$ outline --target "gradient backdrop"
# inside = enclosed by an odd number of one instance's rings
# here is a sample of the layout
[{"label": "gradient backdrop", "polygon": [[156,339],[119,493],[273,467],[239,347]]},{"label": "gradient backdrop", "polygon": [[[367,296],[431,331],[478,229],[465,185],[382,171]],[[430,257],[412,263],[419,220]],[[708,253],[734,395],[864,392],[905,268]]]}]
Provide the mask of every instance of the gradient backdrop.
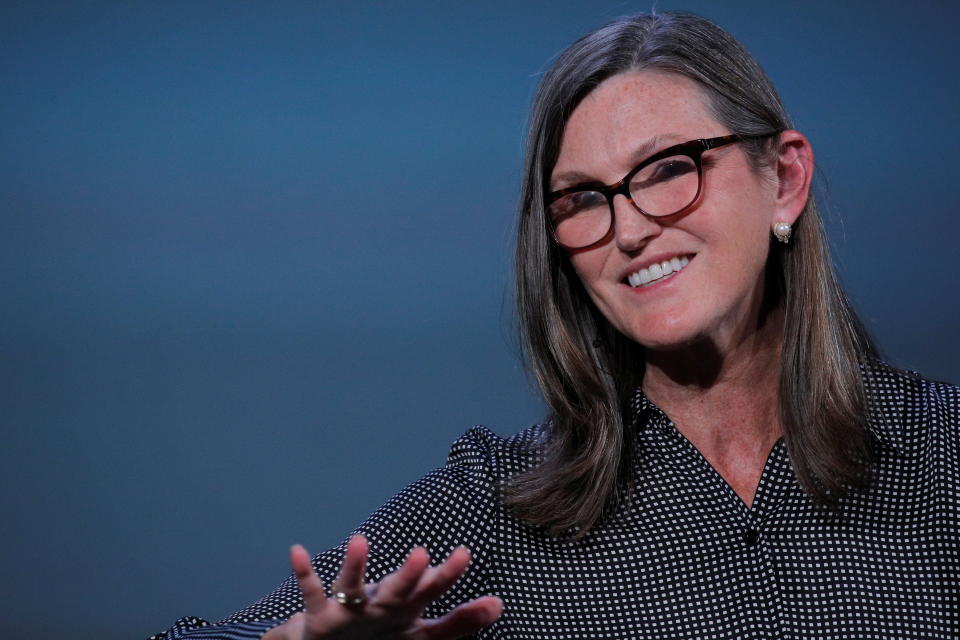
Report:
[{"label": "gradient backdrop", "polygon": [[[316,550],[333,544],[396,490],[443,461],[450,441],[477,422],[507,435],[538,419],[543,409],[515,357],[510,295],[511,237],[526,109],[539,76],[553,56],[577,36],[613,17],[650,8],[629,2],[23,2],[7,0],[0,5],[0,557],[0,636],[7,638],[139,638],[191,613],[215,620],[261,595],[287,575],[286,547],[297,540]],[[701,12],[738,35],[763,63],[816,150],[828,193],[830,233],[840,269],[853,298],[892,362],[960,382],[956,248],[960,127],[958,7],[951,2],[717,2],[657,3]]]}]

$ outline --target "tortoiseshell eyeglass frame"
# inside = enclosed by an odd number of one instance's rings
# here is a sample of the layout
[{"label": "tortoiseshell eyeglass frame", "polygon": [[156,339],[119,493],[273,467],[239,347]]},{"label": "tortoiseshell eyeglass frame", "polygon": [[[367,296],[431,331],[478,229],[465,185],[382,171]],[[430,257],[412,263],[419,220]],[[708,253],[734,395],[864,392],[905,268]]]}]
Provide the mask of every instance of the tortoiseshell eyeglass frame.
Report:
[{"label": "tortoiseshell eyeglass frame", "polygon": [[[573,246],[562,243],[557,237],[556,229],[550,214],[546,216],[554,241],[560,246],[570,250],[578,250],[590,248],[608,239],[615,225],[614,195],[623,195],[639,213],[650,217],[661,218],[678,215],[687,211],[700,199],[703,183],[702,155],[706,151],[739,142],[768,138],[781,134],[781,129],[762,134],[744,135],[735,134],[705,139],[696,139],[668,147],[648,157],[637,165],[618,182],[608,185],[600,183],[584,183],[562,189],[549,193],[545,202],[547,210],[558,199],[572,193],[590,191],[598,192],[606,197],[610,213],[608,229],[597,240],[583,246]],[[642,169],[654,162],[671,156],[685,156],[692,159],[697,169],[698,181],[697,190],[691,201],[676,211],[662,214],[653,214],[642,209],[634,201],[629,190],[630,181]]]}]

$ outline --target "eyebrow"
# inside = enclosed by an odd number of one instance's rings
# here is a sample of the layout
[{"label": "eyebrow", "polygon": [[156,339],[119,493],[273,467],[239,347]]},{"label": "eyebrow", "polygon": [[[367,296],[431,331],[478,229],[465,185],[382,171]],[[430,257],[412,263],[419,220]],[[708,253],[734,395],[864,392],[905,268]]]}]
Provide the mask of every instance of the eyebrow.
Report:
[{"label": "eyebrow", "polygon": [[[644,141],[637,146],[629,157],[631,166],[635,166],[658,151],[670,146],[684,141],[681,135],[674,133],[655,135]],[[551,177],[550,186],[550,191],[553,192],[580,184],[590,183],[595,184],[603,184],[600,180],[580,171],[572,170],[563,172]]]}]

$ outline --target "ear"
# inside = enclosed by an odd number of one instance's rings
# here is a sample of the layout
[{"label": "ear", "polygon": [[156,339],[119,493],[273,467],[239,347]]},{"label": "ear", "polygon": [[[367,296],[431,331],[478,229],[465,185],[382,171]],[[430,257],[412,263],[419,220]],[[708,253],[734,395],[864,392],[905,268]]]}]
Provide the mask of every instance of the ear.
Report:
[{"label": "ear", "polygon": [[772,222],[785,222],[793,224],[800,215],[808,201],[814,166],[812,146],[803,134],[795,130],[787,130],[780,134],[778,141],[778,154],[776,168],[777,190]]}]

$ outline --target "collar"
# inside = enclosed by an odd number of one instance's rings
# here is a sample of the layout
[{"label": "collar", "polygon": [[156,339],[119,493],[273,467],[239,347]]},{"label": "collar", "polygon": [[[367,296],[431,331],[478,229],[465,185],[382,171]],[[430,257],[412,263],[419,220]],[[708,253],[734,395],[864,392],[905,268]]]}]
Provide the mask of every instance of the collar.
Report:
[{"label": "collar", "polygon": [[[916,397],[919,377],[917,373],[896,369],[880,361],[872,360],[860,364],[867,409],[867,428],[874,437],[900,454],[904,453],[905,449],[903,430],[907,403],[911,401],[911,396]],[[640,432],[669,429],[671,424],[667,415],[649,399],[639,386],[635,392],[631,405],[633,414],[632,421],[635,430]]]},{"label": "collar", "polygon": [[860,367],[867,407],[867,423],[868,429],[874,437],[900,454],[905,453],[904,430],[908,403],[912,406],[921,402],[918,384],[921,378],[918,373],[896,369],[885,363],[875,360],[869,360],[861,363]]},{"label": "collar", "polygon": [[642,390],[642,387],[638,386],[636,390],[631,404],[632,410],[632,424],[634,429],[640,432],[656,430],[667,430],[670,426],[671,422],[664,412],[651,401]]}]

